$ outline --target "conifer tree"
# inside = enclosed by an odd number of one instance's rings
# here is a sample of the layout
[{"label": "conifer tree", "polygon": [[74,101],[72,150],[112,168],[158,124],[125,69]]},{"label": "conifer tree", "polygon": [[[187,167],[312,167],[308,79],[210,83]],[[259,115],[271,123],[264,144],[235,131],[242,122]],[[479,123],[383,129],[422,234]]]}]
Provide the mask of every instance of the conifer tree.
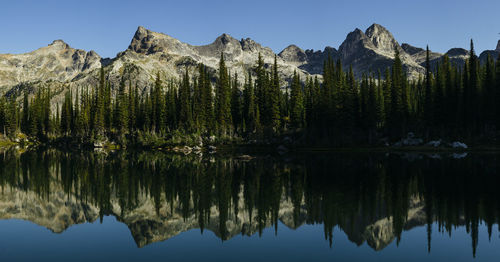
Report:
[{"label": "conifer tree", "polygon": [[372,143],[375,136],[375,134],[377,126],[378,119],[377,118],[377,105],[376,90],[375,84],[373,80],[370,76],[368,91],[367,103],[366,108],[367,112],[366,113],[367,121],[366,125],[368,129],[368,135],[369,143]]},{"label": "conifer tree", "polygon": [[203,76],[202,96],[203,106],[204,126],[205,130],[209,130],[209,134],[213,132],[215,128],[214,106],[213,99],[214,101],[213,94],[213,90],[212,85],[210,80],[210,76],[207,70],[206,66],[203,66]]},{"label": "conifer tree", "polygon": [[198,77],[193,85],[194,90],[193,95],[192,104],[193,115],[195,127],[199,132],[204,130],[205,119],[203,115],[204,108],[203,99],[203,95],[204,75],[203,68],[202,64],[198,64]]},{"label": "conifer tree", "polygon": [[231,95],[231,111],[233,127],[234,131],[238,133],[240,130],[242,122],[242,110],[241,93],[239,89],[238,76],[239,75],[235,74],[232,86]]},{"label": "conifer tree", "polygon": [[[110,111],[108,107],[106,107],[107,103],[106,88],[104,68],[102,66],[100,69],[100,78],[99,85],[96,89],[94,93],[93,102],[93,109],[91,112],[91,116],[90,118],[92,122],[92,128],[94,132],[94,135],[98,137],[104,135],[105,128],[109,128],[111,126],[108,124],[104,124],[110,122]],[[64,128],[61,129],[64,130]]]},{"label": "conifer tree", "polygon": [[[350,67],[348,75],[348,89],[345,93],[345,101],[341,107],[343,112],[339,114],[341,114],[343,119],[343,123],[341,123],[341,127],[346,129],[344,131],[348,134],[352,134],[356,129],[360,127],[361,116],[360,115],[360,102],[358,88],[352,67]],[[362,87],[363,89],[367,87]]]},{"label": "conifer tree", "polygon": [[6,135],[6,108],[5,110],[6,105],[5,101],[5,97],[0,97],[0,133]]},{"label": "conifer tree", "polygon": [[175,86],[173,81],[170,81],[168,86],[166,98],[166,106],[168,126],[172,131],[178,127],[177,122],[178,118],[177,111],[178,102],[176,101],[178,100],[177,93],[177,89]]},{"label": "conifer tree", "polygon": [[27,134],[29,130],[29,110],[28,92],[26,91],[24,92],[23,101],[23,107],[21,125],[21,130],[22,132]]},{"label": "conifer tree", "polygon": [[496,61],[495,72],[495,95],[494,95],[496,103],[495,104],[495,108],[493,109],[495,113],[496,125],[496,130],[499,131],[500,129],[500,103],[497,101],[500,101],[500,53],[499,56]]},{"label": "conifer tree", "polygon": [[244,101],[243,106],[243,111],[244,123],[246,128],[246,132],[254,132],[256,127],[256,112],[255,97],[252,78],[251,72],[249,72],[248,77],[245,81],[245,85],[243,93],[243,97]]},{"label": "conifer tree", "polygon": [[186,68],[179,92],[179,121],[186,132],[192,130],[192,122],[191,99],[191,94],[189,78],[189,74],[187,68]]},{"label": "conifer tree", "polygon": [[165,132],[166,126],[166,114],[164,96],[162,84],[161,80],[160,75],[158,72],[156,78],[155,82],[154,87],[152,98],[154,99],[153,112],[153,114],[155,130],[156,132],[161,133]]},{"label": "conifer tree", "polygon": [[6,130],[8,135],[12,138],[16,135],[18,128],[18,110],[15,97],[11,97],[9,98],[8,107],[6,113]]},{"label": "conifer tree", "polygon": [[382,89],[383,89],[384,103],[384,114],[385,122],[384,120],[386,130],[388,126],[390,121],[391,103],[392,100],[391,95],[391,86],[392,86],[389,67],[387,68],[384,73],[384,81]]},{"label": "conifer tree", "polygon": [[389,119],[388,123],[389,133],[392,138],[397,138],[401,135],[403,131],[405,112],[405,106],[402,104],[407,102],[402,99],[405,95],[402,95],[404,86],[404,81],[402,63],[400,57],[399,52],[396,48],[395,53],[395,57],[391,77],[391,95],[390,104]]},{"label": "conifer tree", "polygon": [[114,117],[113,117],[115,124],[115,128],[120,135],[125,133],[128,129],[128,125],[129,121],[128,116],[128,100],[125,93],[125,79],[123,76],[120,82],[118,91],[115,102]]},{"label": "conifer tree", "polygon": [[483,119],[485,124],[483,128],[486,130],[491,130],[491,128],[494,124],[495,120],[495,82],[494,63],[492,58],[488,54],[487,59],[485,66],[483,79],[482,86],[482,95],[481,99],[482,101],[481,106],[481,110],[482,114],[481,115]]},{"label": "conifer tree", "polygon": [[304,126],[305,114],[303,98],[303,94],[302,85],[300,81],[300,78],[297,74],[295,70],[292,82],[290,100],[291,110],[290,108],[291,116],[291,124],[293,128],[301,128]]},{"label": "conifer tree", "polygon": [[474,48],[473,40],[471,38],[470,57],[468,63],[468,72],[464,73],[468,75],[468,82],[464,89],[464,97],[465,101],[464,105],[465,115],[465,122],[468,130],[470,134],[475,134],[477,126],[478,110],[479,106],[478,95],[479,82],[478,80],[479,76],[478,63],[478,59],[475,53]]},{"label": "conifer tree", "polygon": [[272,71],[272,79],[270,87],[270,109],[271,123],[271,127],[275,133],[280,129],[280,123],[281,119],[280,114],[280,82],[278,72],[277,56],[275,55],[273,68]]},{"label": "conifer tree", "polygon": [[65,95],[65,98],[62,106],[61,121],[61,132],[66,136],[70,134],[73,120],[73,108],[71,91],[67,91]]},{"label": "conifer tree", "polygon": [[445,112],[444,103],[444,85],[445,81],[441,65],[438,65],[436,71],[436,78],[434,88],[433,104],[434,118],[434,122],[432,125],[436,130],[436,131],[440,132],[441,127],[444,121],[445,121],[444,116]]},{"label": "conifer tree", "polygon": [[262,57],[260,53],[259,53],[257,62],[257,66],[255,70],[256,76],[254,88],[256,102],[256,106],[259,108],[260,118],[259,124],[266,127],[270,125],[270,121],[271,117],[268,105],[269,98],[268,93],[269,95],[269,89],[267,85],[268,79],[266,75],[266,72],[264,68],[264,62]]},{"label": "conifer tree", "polygon": [[217,128],[220,134],[225,135],[227,134],[232,124],[231,117],[231,107],[230,84],[229,75],[225,63],[223,53],[221,53],[219,65],[219,76],[217,82],[216,90],[215,107],[215,113],[217,121]]},{"label": "conifer tree", "polygon": [[[138,100],[138,94],[137,87],[132,87],[131,79],[129,79],[128,87],[128,91],[129,121],[128,125],[129,129],[129,132],[132,133],[137,127],[137,109],[139,101]],[[165,107],[165,105],[162,106]]]},{"label": "conifer tree", "polygon": [[[79,91],[77,88],[74,101],[73,119],[72,135],[76,137],[81,137],[81,133],[83,126],[82,118],[80,112],[80,100]],[[39,105],[37,108],[37,114],[40,114],[41,109]],[[39,127],[39,132],[43,132],[43,131],[40,124]],[[38,95],[36,99],[40,99]]]}]

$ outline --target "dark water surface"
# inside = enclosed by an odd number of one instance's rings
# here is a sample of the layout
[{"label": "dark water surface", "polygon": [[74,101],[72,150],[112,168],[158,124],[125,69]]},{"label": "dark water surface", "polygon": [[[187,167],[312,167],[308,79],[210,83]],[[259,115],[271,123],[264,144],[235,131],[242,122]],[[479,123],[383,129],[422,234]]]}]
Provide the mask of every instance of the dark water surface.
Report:
[{"label": "dark water surface", "polygon": [[159,153],[70,153],[51,150],[25,153],[9,152],[0,153],[0,261],[290,261],[500,261],[500,235],[499,231],[500,199],[499,154],[427,154],[333,153],[290,155],[286,157],[258,156],[250,161],[233,156],[206,157],[170,155]]}]

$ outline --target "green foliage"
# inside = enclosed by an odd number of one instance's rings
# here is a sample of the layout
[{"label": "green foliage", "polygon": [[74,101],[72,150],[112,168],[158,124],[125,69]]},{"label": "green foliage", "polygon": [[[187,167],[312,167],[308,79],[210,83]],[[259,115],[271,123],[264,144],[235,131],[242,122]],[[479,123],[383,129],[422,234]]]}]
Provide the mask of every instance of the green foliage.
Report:
[{"label": "green foliage", "polygon": [[232,127],[231,108],[231,90],[230,83],[231,85],[230,77],[228,73],[227,68],[225,64],[223,53],[221,53],[219,65],[219,76],[217,82],[215,93],[215,113],[218,133],[224,136],[230,132]]},{"label": "green foliage", "polygon": [[305,111],[304,106],[303,91],[302,84],[299,77],[295,71],[292,82],[291,92],[290,99],[291,110],[290,108],[291,116],[291,124],[292,128],[302,128],[305,123]]},{"label": "green foliage", "polygon": [[[269,138],[287,132],[305,132],[312,142],[340,145],[347,143],[376,143],[381,137],[396,141],[411,131],[427,138],[438,138],[446,136],[452,138],[495,137],[499,135],[500,95],[500,62],[489,58],[484,65],[480,65],[471,41],[471,55],[463,68],[452,63],[446,55],[431,68],[429,54],[427,50],[425,76],[409,81],[397,49],[393,65],[382,74],[365,73],[357,80],[351,67],[346,73],[340,60],[334,62],[330,55],[324,63],[322,81],[317,77],[307,77],[303,83],[296,71],[288,85],[281,91],[277,57],[268,71],[262,56],[257,57],[255,68],[249,70],[242,88],[235,73],[232,79],[221,53],[218,75],[214,80],[205,65],[200,64],[191,78],[187,67],[181,81],[162,80],[159,72],[149,88],[139,86],[131,77],[130,71],[124,72],[118,86],[113,88],[107,78],[105,69],[101,67],[98,85],[94,88],[71,89],[66,92],[62,106],[51,104],[52,95],[48,86],[31,93],[25,92],[19,102],[15,96],[0,98],[0,132],[13,138],[19,131],[41,140],[61,136],[70,136],[83,141],[106,140],[137,141],[166,141],[173,138],[172,134],[178,134],[174,140],[189,139],[191,134],[198,137],[216,134],[227,142],[236,137],[240,139]],[[137,139],[138,134],[144,138]]]}]

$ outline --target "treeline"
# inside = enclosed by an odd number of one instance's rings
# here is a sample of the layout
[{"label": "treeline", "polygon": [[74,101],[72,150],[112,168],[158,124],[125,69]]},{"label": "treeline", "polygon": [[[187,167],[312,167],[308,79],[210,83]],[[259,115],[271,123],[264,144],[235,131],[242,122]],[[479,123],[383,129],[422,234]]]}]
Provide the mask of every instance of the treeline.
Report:
[{"label": "treeline", "polygon": [[173,133],[186,134],[215,135],[220,137],[269,138],[285,133],[301,133],[305,143],[328,143],[338,145],[349,143],[378,143],[382,137],[394,142],[411,131],[427,139],[434,138],[467,139],[480,137],[493,138],[497,136],[500,123],[500,85],[500,59],[495,63],[491,57],[481,66],[471,41],[470,57],[463,66],[453,64],[446,55],[432,69],[427,49],[426,74],[416,79],[408,79],[397,49],[393,66],[384,72],[367,73],[357,80],[351,67],[345,71],[340,61],[325,60],[322,81],[316,77],[303,79],[295,72],[289,84],[282,88],[276,58],[269,71],[260,54],[256,66],[249,71],[243,83],[239,83],[237,74],[231,75],[221,54],[217,76],[212,76],[206,66],[200,64],[194,76],[190,76],[187,68],[181,81],[162,81],[158,73],[154,85],[146,92],[129,78],[123,76],[117,89],[107,80],[105,72],[102,68],[98,87],[67,92],[64,101],[55,112],[51,112],[50,89],[40,90],[30,101],[26,93],[21,105],[17,105],[14,97],[0,99],[0,126],[3,132],[11,137],[20,131],[30,136],[45,139],[52,137],[70,136],[85,139],[119,138],[132,137],[142,134],[152,134],[158,137],[168,137]]},{"label": "treeline", "polygon": [[338,137],[337,141],[353,140],[373,143],[375,138],[386,137],[391,141],[398,140],[409,132],[414,132],[427,139],[435,138],[464,139],[481,136],[496,137],[500,126],[500,103],[495,102],[500,100],[500,59],[495,64],[491,56],[485,65],[481,66],[474,50],[473,42],[471,41],[470,57],[463,67],[452,63],[446,54],[432,69],[427,47],[425,75],[414,80],[407,79],[398,51],[396,50],[394,64],[383,73],[379,72],[363,75],[360,81],[355,80],[351,67],[345,74],[339,60],[336,64],[330,59],[325,62],[322,87],[312,89],[306,84],[305,92],[306,100],[306,122],[309,130],[319,136]]}]

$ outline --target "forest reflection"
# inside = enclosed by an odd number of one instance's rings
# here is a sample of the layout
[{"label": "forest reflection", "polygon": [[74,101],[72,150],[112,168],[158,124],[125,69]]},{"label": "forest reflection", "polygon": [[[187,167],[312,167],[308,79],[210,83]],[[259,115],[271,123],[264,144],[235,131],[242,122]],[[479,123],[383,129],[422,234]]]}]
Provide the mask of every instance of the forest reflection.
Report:
[{"label": "forest reflection", "polygon": [[351,241],[359,245],[365,243],[379,251],[394,241],[399,244],[403,232],[417,226],[426,226],[428,233],[428,247],[431,251],[432,225],[436,223],[440,233],[449,234],[458,227],[464,227],[471,238],[472,254],[476,253],[479,226],[484,223],[491,239],[493,225],[499,222],[500,202],[498,168],[498,154],[479,154],[444,156],[411,154],[339,153],[292,155],[285,159],[263,156],[247,161],[231,156],[203,157],[137,152],[104,154],[100,153],[80,153],[49,150],[21,153],[8,151],[0,154],[0,219],[16,218],[29,220],[59,233],[72,225],[102,219],[106,215],[113,215],[128,226],[139,247],[158,241],[162,241],[190,229],[211,230],[223,241],[239,234],[250,235],[261,234],[266,227],[274,227],[277,233],[279,223],[291,228],[297,228],[304,224],[323,224],[325,239],[334,247],[334,229],[342,229]]}]

